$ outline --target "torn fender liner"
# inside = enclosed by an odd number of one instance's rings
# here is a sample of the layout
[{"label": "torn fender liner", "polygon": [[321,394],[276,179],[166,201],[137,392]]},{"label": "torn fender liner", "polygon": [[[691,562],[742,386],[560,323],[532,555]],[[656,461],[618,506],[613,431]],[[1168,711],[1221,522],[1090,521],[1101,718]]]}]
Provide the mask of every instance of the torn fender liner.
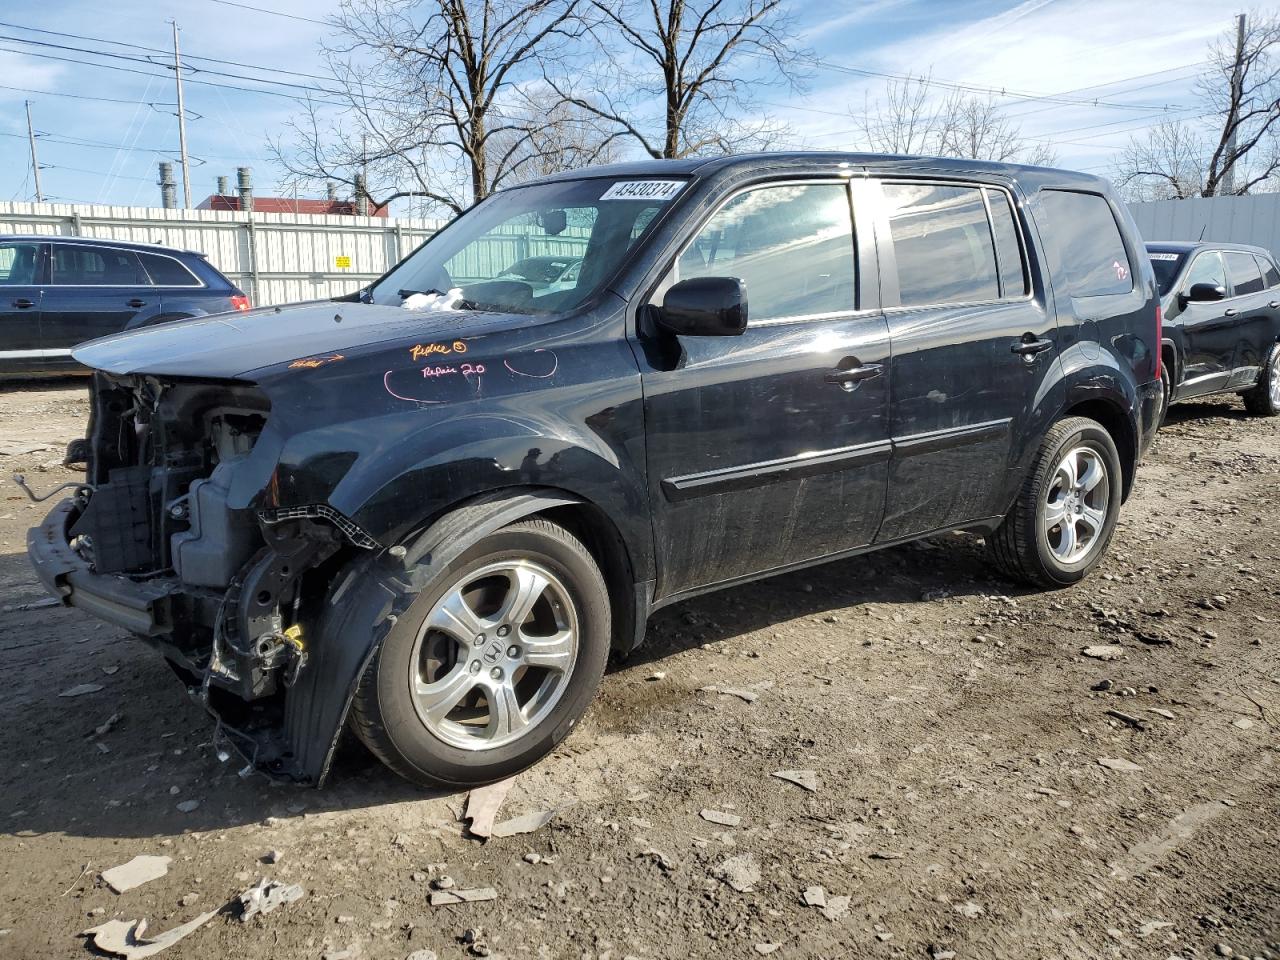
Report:
[{"label": "torn fender liner", "polygon": [[307,663],[286,693],[282,744],[279,731],[240,732],[229,740],[263,772],[321,786],[326,777],[353,698],[361,678],[383,639],[408,607],[439,571],[479,538],[523,517],[550,507],[580,502],[575,498],[548,490],[513,494],[509,490],[476,501],[446,515],[414,539],[399,558],[390,551],[358,559],[335,582],[312,640],[307,643]]},{"label": "torn fender liner", "polygon": [[364,671],[386,633],[417,595],[408,584],[399,561],[385,554],[356,563],[339,579],[328,601],[314,642],[307,645],[308,662],[285,697],[285,734],[300,778],[320,786],[327,774],[351,701]]}]

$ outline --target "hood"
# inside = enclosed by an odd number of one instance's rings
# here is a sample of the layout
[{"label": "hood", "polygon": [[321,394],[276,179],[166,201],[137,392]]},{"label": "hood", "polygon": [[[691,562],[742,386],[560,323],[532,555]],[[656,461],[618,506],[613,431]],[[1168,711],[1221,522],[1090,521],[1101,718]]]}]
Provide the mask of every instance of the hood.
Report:
[{"label": "hood", "polygon": [[83,343],[72,350],[73,358],[87,366],[118,375],[137,374],[208,379],[251,379],[253,371],[305,357],[349,351],[394,340],[478,335],[529,323],[529,316],[455,310],[423,311],[354,302],[317,301],[290,306],[261,308],[245,312],[233,312],[146,327]]}]

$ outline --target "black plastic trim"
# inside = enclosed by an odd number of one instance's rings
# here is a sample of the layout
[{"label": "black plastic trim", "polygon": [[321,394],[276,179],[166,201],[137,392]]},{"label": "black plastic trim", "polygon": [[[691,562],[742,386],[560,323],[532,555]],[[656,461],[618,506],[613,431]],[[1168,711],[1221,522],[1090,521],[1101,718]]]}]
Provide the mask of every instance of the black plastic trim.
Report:
[{"label": "black plastic trim", "polygon": [[892,440],[893,448],[896,455],[907,457],[935,452],[940,450],[998,439],[1007,435],[1011,425],[1011,417],[977,424],[896,438]]},{"label": "black plastic trim", "polygon": [[824,451],[679,477],[664,479],[661,483],[664,494],[669,501],[674,502],[750,488],[757,486],[829,473],[853,467],[887,461],[893,451],[889,439],[870,443]]}]

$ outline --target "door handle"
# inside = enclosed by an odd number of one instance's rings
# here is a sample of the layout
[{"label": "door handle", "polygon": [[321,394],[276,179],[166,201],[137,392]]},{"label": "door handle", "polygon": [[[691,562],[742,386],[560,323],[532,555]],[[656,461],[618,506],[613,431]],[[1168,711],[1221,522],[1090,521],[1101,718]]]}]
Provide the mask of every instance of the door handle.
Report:
[{"label": "door handle", "polygon": [[826,373],[823,378],[825,382],[838,385],[847,390],[852,390],[859,382],[881,376],[883,369],[882,364],[862,364],[854,357],[851,361],[853,365],[847,368],[839,367]]},{"label": "door handle", "polygon": [[1046,339],[1036,339],[1034,334],[1027,333],[1019,340],[1014,342],[1011,347],[1011,351],[1029,360],[1035,356],[1054,347],[1054,341]]},{"label": "door handle", "polygon": [[134,298],[127,301],[127,305],[131,307],[138,308],[144,307],[147,302],[139,298]]},{"label": "door handle", "polygon": [[1223,315],[1226,317],[1232,317],[1236,316],[1238,311],[1234,308],[1230,308],[1225,310]]},{"label": "door handle", "polygon": [[34,302],[25,298],[19,298],[12,301],[12,306],[22,309],[26,309],[35,306]]},{"label": "door handle", "polygon": [[1280,301],[1273,301],[1275,300],[1269,302],[1269,308],[1274,309],[1280,309]]}]

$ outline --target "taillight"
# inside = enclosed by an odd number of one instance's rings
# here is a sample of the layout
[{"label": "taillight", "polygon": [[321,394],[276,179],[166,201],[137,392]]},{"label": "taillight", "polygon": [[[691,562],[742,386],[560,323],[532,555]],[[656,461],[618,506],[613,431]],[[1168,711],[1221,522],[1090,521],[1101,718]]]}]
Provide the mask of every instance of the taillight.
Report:
[{"label": "taillight", "polygon": [[252,307],[248,297],[242,294],[231,296],[231,303],[234,310],[239,311],[247,311]]},{"label": "taillight", "polygon": [[1162,305],[1156,304],[1156,324],[1154,354],[1154,368],[1155,378],[1159,379],[1162,368],[1162,344],[1163,324]]}]

